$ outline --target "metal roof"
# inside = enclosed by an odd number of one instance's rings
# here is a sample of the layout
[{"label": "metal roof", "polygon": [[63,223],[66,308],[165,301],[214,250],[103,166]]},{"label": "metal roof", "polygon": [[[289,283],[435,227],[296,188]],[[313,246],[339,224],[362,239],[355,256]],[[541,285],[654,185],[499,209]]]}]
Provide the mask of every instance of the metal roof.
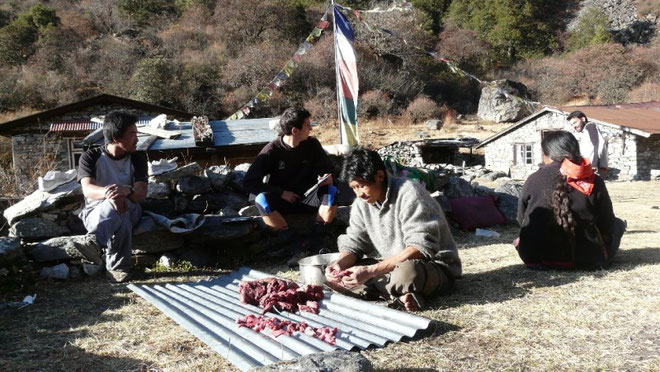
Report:
[{"label": "metal roof", "polygon": [[660,101],[654,101],[652,102],[623,104],[582,106],[562,106],[558,109],[569,113],[576,110],[582,111],[590,121],[594,119],[599,121],[618,125],[636,129],[652,134],[660,134]]},{"label": "metal roof", "polygon": [[52,132],[74,132],[93,131],[97,129],[102,128],[102,123],[94,122],[87,119],[83,119],[79,120],[76,120],[52,123],[49,130]]},{"label": "metal roof", "polygon": [[[264,144],[276,138],[277,132],[273,130],[269,129],[268,122],[274,118],[264,118],[262,119],[254,119],[211,121],[209,123],[212,129],[214,138],[214,146],[219,147],[239,145],[243,145]],[[148,150],[170,150],[190,148],[196,147],[193,135],[192,126],[190,122],[181,122],[177,124],[170,121],[166,127],[167,130],[180,131],[182,135],[169,139],[159,138],[154,141]],[[149,135],[140,134],[138,138],[138,146],[147,139]]]},{"label": "metal roof", "polygon": [[51,117],[62,115],[70,112],[79,110],[93,105],[118,104],[143,110],[157,112],[175,116],[179,119],[187,119],[192,118],[193,114],[183,111],[171,108],[107,94],[102,94],[61,106],[9,121],[0,124],[0,134],[10,132],[24,125],[42,122]]},{"label": "metal roof", "polygon": [[151,285],[128,285],[128,288],[152,304],[241,370],[245,370],[314,353],[336,350],[361,350],[371,347],[382,347],[388,343],[420,336],[432,324],[429,319],[335,293],[325,292],[325,298],[321,301],[319,315],[306,312],[271,314],[266,315],[298,322],[304,321],[312,327],[337,327],[336,346],[300,333],[291,336],[283,335],[274,339],[267,329],[259,333],[247,328],[238,328],[235,322],[237,318],[250,314],[260,315],[262,309],[256,306],[240,303],[238,285],[241,281],[267,278],[271,275],[245,267],[237,271],[211,280],[181,284]]},{"label": "metal roof", "polygon": [[648,137],[654,134],[660,134],[660,102],[641,103],[601,106],[564,106],[557,108],[547,106],[533,113],[501,131],[489,137],[476,146],[475,148],[480,148],[505,135],[514,131],[541,116],[552,112],[566,116],[571,112],[577,110],[583,111],[590,121],[603,125],[619,129],[644,137]]}]

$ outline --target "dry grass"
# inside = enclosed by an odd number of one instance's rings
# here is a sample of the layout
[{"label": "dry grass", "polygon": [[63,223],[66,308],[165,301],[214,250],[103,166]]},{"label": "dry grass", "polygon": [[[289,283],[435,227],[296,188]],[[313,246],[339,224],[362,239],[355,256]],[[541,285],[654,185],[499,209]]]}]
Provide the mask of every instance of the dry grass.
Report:
[{"label": "dry grass", "polygon": [[[424,138],[473,137],[485,139],[511,125],[510,123],[499,124],[480,120],[474,116],[470,116],[456,123],[446,125],[440,130],[431,130],[422,123],[416,124],[401,118],[382,118],[370,121],[360,122],[358,126],[359,137],[362,144],[367,144],[372,148],[378,148],[396,141],[411,140],[418,140]],[[337,124],[324,123],[313,129],[312,135],[318,138],[323,145],[339,144],[339,130]]]},{"label": "dry grass", "polygon": [[[498,228],[502,238],[492,239],[476,237],[470,233],[455,234],[464,266],[464,277],[458,281],[454,293],[430,301],[430,309],[420,314],[439,322],[433,334],[421,340],[391,344],[386,347],[363,352],[379,371],[484,370],[616,370],[647,371],[660,370],[660,232],[656,223],[660,220],[660,182],[608,183],[618,215],[628,221],[628,232],[624,237],[621,250],[611,270],[590,272],[534,271],[524,269],[510,243],[518,232],[515,227]],[[0,370],[90,370],[105,371],[128,370],[155,371],[236,370],[222,358],[154,307],[121,285],[111,285],[101,278],[83,278],[64,282],[36,279],[2,297],[13,299],[36,292],[39,296],[34,304],[23,309],[0,313]],[[143,274],[138,283],[198,280],[224,271]],[[263,264],[255,268],[293,279],[297,278],[297,272]]]}]

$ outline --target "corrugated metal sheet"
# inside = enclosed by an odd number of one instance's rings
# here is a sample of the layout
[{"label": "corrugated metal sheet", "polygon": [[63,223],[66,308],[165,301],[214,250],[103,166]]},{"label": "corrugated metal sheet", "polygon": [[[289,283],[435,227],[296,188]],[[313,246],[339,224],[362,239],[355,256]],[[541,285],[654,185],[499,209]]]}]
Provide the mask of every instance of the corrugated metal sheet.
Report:
[{"label": "corrugated metal sheet", "polygon": [[[277,132],[269,129],[268,122],[273,118],[265,118],[261,119],[238,120],[224,121],[209,121],[214,137],[214,146],[219,147],[239,145],[248,145],[266,143],[272,140],[277,136]],[[190,122],[180,122],[178,125],[170,121],[165,129],[181,131],[181,135],[175,138],[167,139],[159,138],[152,143],[148,150],[171,150],[191,148],[196,147],[193,135],[192,126]],[[138,146],[150,136],[141,134],[138,138]]]},{"label": "corrugated metal sheet", "polygon": [[102,127],[102,124],[97,122],[93,122],[89,120],[77,120],[73,121],[70,121],[54,123],[50,124],[50,132],[74,132],[93,131]]},{"label": "corrugated metal sheet", "polygon": [[349,350],[359,350],[371,347],[381,347],[388,343],[418,336],[427,329],[432,322],[428,319],[338,294],[326,292],[325,298],[321,301],[319,315],[305,312],[273,314],[266,315],[299,322],[304,321],[314,327],[338,327],[336,346],[303,334],[283,335],[277,338],[269,336],[269,329],[258,333],[246,328],[238,328],[235,322],[237,318],[250,314],[261,314],[261,308],[241,303],[239,299],[238,284],[243,280],[261,279],[273,276],[248,268],[242,268],[237,271],[212,280],[180,284],[127,286],[133,291],[155,306],[240,369],[244,370],[310,354],[338,349]]},{"label": "corrugated metal sheet", "polygon": [[216,147],[234,145],[246,145],[262,143],[266,143],[276,138],[277,132],[269,128],[269,122],[275,118],[263,118],[261,119],[248,119],[238,120],[212,121],[209,123],[212,127],[214,138],[214,143]]}]

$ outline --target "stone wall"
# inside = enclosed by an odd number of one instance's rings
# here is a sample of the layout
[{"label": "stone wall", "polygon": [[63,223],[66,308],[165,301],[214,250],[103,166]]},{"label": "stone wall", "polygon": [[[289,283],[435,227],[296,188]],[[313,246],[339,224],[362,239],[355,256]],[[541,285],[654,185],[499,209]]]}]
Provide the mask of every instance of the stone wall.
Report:
[{"label": "stone wall", "polygon": [[[14,169],[23,188],[33,186],[37,177],[42,175],[49,169],[63,170],[70,169],[69,139],[73,137],[73,133],[48,133],[51,123],[78,119],[89,118],[96,116],[106,115],[113,111],[120,110],[126,111],[138,116],[155,116],[162,113],[155,111],[145,111],[117,104],[109,104],[107,105],[92,105],[82,110],[72,111],[62,115],[50,118],[44,122],[27,125],[21,128],[21,134],[12,136],[12,150]],[[76,138],[81,138],[89,133],[76,133]]]},{"label": "stone wall", "polygon": [[[541,138],[541,134],[543,130],[560,130],[572,131],[571,126],[565,121],[565,116],[554,112],[547,112],[547,113],[486,145],[485,148],[485,167],[494,171],[499,171],[509,174],[512,179],[523,179],[538,169],[538,165],[542,163]],[[532,144],[532,164],[524,165],[516,165],[515,144]]]},{"label": "stone wall", "polygon": [[623,180],[632,180],[637,179],[638,169],[637,146],[637,141],[640,137],[636,135],[624,132],[607,126],[599,125],[600,130],[608,145],[608,169],[609,167],[608,179]]},{"label": "stone wall", "polygon": [[[485,146],[485,167],[494,171],[506,172],[512,179],[524,179],[534,172],[542,162],[541,135],[543,130],[565,130],[573,133],[579,139],[584,134],[575,132],[565,119],[565,115],[551,111],[542,115],[511,132],[493,141]],[[637,142],[641,137],[606,125],[598,124],[600,130],[608,145],[608,156],[610,172],[610,178],[620,180],[631,180],[641,178],[639,164],[643,161],[637,157],[638,153]],[[533,156],[532,164],[516,165],[515,144],[531,144]],[[647,147],[641,151],[648,158],[655,154],[653,148],[657,149],[659,144],[655,141],[648,141]],[[645,172],[647,180],[651,167],[641,173]]]}]

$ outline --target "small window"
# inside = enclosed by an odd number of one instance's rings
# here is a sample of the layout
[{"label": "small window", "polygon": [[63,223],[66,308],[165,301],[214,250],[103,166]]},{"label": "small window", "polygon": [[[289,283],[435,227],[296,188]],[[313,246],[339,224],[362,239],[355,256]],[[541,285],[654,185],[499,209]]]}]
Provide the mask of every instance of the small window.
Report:
[{"label": "small window", "polygon": [[530,165],[534,164],[533,159],[533,144],[515,144],[515,160],[516,165]]}]

